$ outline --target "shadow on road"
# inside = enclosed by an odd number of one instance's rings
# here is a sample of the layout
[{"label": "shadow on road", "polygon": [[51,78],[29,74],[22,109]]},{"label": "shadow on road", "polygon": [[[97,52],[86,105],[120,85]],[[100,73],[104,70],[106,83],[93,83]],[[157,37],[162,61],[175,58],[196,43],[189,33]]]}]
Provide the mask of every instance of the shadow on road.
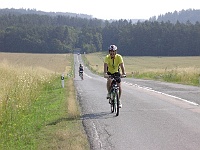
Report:
[{"label": "shadow on road", "polygon": [[95,113],[85,114],[81,116],[82,121],[83,120],[90,119],[105,119],[112,118],[116,115],[114,115],[110,112],[102,112],[98,113]]},{"label": "shadow on road", "polygon": [[115,117],[116,116],[109,112],[99,112],[101,113],[97,113],[85,114],[83,115],[79,118],[75,117],[69,118],[60,118],[57,120],[51,122],[47,124],[47,126],[50,125],[55,125],[61,122],[66,121],[70,121],[82,119],[81,120],[96,119],[106,119]]}]

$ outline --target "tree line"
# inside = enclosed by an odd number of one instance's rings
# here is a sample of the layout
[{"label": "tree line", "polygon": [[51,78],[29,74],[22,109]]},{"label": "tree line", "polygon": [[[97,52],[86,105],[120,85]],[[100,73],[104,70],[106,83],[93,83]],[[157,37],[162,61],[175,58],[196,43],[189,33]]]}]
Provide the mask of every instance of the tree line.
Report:
[{"label": "tree line", "polygon": [[162,22],[162,21],[166,22],[170,21],[170,22],[175,24],[178,20],[181,23],[187,23],[185,22],[189,21],[193,24],[194,24],[198,21],[200,21],[200,10],[190,9],[184,10],[184,9],[180,11],[168,12],[167,13],[163,15],[159,15],[158,17],[154,16],[149,19],[151,21],[155,21]]},{"label": "tree line", "polygon": [[188,21],[187,23],[181,23],[178,21],[174,24],[169,21],[165,22],[152,21],[148,20],[141,22],[134,23],[130,20],[118,20],[110,22],[110,21],[93,18],[91,19],[58,15],[56,16],[32,14],[26,14],[19,15],[9,14],[0,15],[0,52],[17,52],[40,53],[71,53],[77,48],[81,49],[81,52],[91,53],[92,52],[107,51],[108,46],[111,44],[117,44],[119,53],[123,55],[136,56],[200,56],[200,22],[193,24]]}]

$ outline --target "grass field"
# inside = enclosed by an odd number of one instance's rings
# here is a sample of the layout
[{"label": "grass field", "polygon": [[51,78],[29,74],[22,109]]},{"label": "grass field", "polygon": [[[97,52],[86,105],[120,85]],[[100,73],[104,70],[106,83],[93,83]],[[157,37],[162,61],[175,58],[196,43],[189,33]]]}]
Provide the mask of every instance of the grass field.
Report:
[{"label": "grass field", "polygon": [[[147,79],[160,80],[169,82],[173,82],[198,86],[199,85],[200,69],[200,56],[194,57],[132,57],[126,56],[122,58],[124,58],[124,62],[126,70],[128,77],[131,77]],[[106,53],[90,53],[92,54],[87,54],[83,55],[83,58],[86,64],[87,65],[95,72],[99,74],[103,74],[103,68],[104,58],[106,55]]]},{"label": "grass field", "polygon": [[[69,54],[46,54],[0,53],[0,132],[0,149],[5,150],[55,150],[59,149],[82,150],[89,149],[89,145],[80,120],[80,113],[75,94],[75,90],[73,84],[72,71],[73,57]],[[61,74],[65,74],[65,87],[61,88],[61,79],[60,81]]]},{"label": "grass field", "polygon": [[0,53],[0,63],[9,63],[9,64],[21,67],[25,67],[25,66],[33,68],[42,68],[46,70],[50,71],[54,73],[58,73],[69,72],[71,62],[68,61],[70,56],[71,55],[61,54],[37,54],[19,53]]}]

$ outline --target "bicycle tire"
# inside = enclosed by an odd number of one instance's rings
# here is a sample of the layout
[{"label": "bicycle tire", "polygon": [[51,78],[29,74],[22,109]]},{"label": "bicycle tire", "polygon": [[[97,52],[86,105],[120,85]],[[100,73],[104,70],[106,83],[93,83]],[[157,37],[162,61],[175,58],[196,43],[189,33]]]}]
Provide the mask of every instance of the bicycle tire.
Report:
[{"label": "bicycle tire", "polygon": [[114,103],[112,101],[110,105],[111,105],[111,113],[114,113],[115,109]]},{"label": "bicycle tire", "polygon": [[117,101],[118,96],[117,95],[117,91],[115,89],[113,92],[113,103],[112,101],[113,107],[112,105],[113,109],[113,113],[114,111],[117,117],[119,113],[118,114],[118,110],[117,107],[118,109],[117,104],[118,106]]}]

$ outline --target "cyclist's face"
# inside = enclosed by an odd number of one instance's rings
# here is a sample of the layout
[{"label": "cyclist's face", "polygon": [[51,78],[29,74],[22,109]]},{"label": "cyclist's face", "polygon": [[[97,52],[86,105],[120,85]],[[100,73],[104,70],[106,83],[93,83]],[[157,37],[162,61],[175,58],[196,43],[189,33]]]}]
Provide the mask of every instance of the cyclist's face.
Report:
[{"label": "cyclist's face", "polygon": [[113,50],[109,51],[110,56],[113,58],[115,56],[116,52],[117,51],[111,51]]}]

